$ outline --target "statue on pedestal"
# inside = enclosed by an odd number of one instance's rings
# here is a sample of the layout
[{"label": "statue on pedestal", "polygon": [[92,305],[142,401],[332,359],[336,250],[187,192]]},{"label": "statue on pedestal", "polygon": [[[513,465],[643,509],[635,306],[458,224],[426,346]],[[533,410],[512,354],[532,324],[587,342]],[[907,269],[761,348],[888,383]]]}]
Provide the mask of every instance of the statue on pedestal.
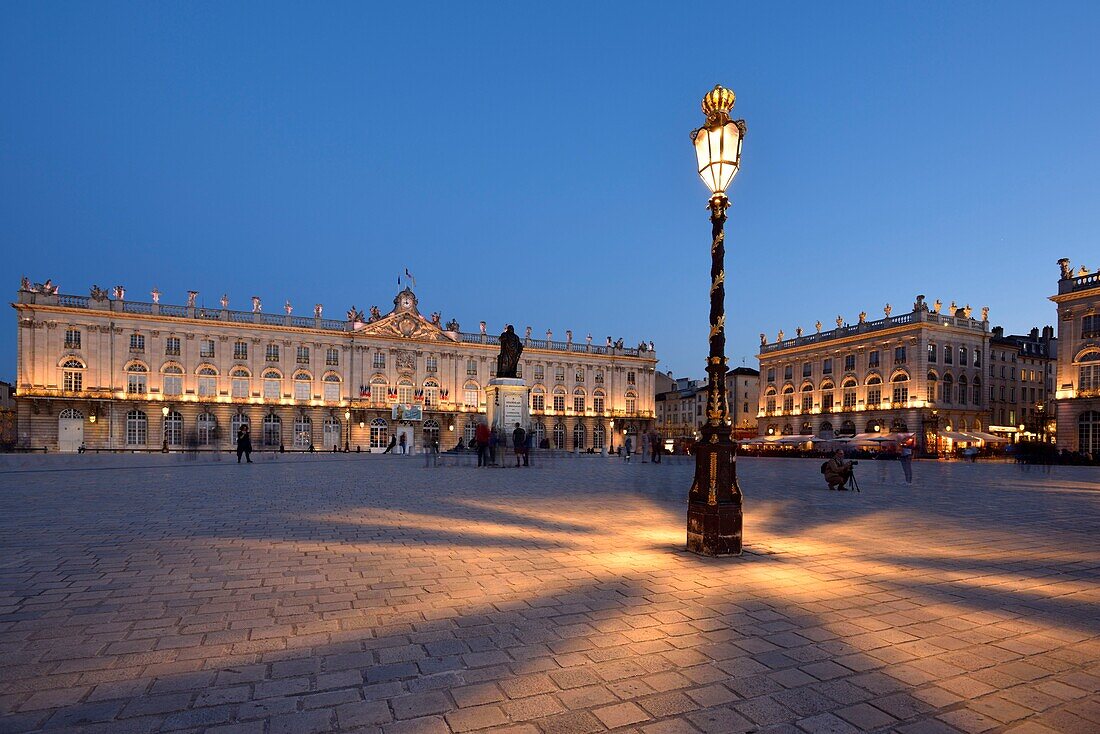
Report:
[{"label": "statue on pedestal", "polygon": [[1061,279],[1073,278],[1073,272],[1069,258],[1060,258],[1057,262],[1060,267]]},{"label": "statue on pedestal", "polygon": [[227,293],[223,293],[223,295],[220,300],[221,306],[223,310],[228,309],[229,299]]},{"label": "statue on pedestal", "polygon": [[187,299],[187,306],[191,308],[195,308],[195,303],[198,292],[189,289]]},{"label": "statue on pedestal", "polygon": [[158,288],[154,287],[151,292],[151,297],[154,304],[159,304],[160,296],[162,295]]},{"label": "statue on pedestal", "polygon": [[518,363],[523,350],[523,343],[516,334],[512,325],[508,325],[499,338],[500,350],[498,357],[496,376],[500,378],[516,378]]},{"label": "statue on pedestal", "polygon": [[314,311],[314,315],[315,319],[321,319],[323,312],[323,304],[317,303],[319,304],[315,304]]},{"label": "statue on pedestal", "polygon": [[252,313],[262,313],[262,302],[259,296],[254,296],[251,298],[252,302]]}]

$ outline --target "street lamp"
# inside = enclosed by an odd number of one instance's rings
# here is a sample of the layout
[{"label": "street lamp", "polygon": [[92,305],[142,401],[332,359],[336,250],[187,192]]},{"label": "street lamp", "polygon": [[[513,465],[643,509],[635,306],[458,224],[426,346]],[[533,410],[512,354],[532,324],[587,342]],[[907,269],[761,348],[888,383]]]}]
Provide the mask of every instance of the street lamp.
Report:
[{"label": "street lamp", "polygon": [[350,452],[351,414],[350,410],[346,410],[344,415],[347,428],[346,438],[345,445],[345,453]]},{"label": "street lamp", "polygon": [[170,411],[168,406],[163,406],[161,410],[162,414],[162,437],[163,441],[162,446],[162,453],[168,453],[168,433],[167,418]]},{"label": "street lamp", "polygon": [[614,446],[614,429],[615,423],[614,419],[610,419],[610,444],[609,455],[613,455],[615,451]]},{"label": "street lamp", "polygon": [[725,379],[727,360],[725,354],[724,224],[729,203],[726,190],[740,167],[741,152],[746,126],[743,120],[731,120],[729,113],[735,102],[735,94],[717,84],[702,100],[702,110],[706,117],[706,123],[692,134],[700,176],[711,192],[708,204],[712,226],[708,373],[706,420],[694,449],[696,464],[694,479],[689,492],[687,523],[687,549],[702,556],[741,555],[743,519],[741,493],[736,477],[736,448],[732,440]]}]

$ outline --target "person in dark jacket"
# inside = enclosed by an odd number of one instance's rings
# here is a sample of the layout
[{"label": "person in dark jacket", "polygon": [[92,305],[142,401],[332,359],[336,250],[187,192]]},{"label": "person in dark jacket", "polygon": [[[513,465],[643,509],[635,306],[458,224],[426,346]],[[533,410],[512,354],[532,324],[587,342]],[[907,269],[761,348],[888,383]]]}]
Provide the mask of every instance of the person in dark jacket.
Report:
[{"label": "person in dark jacket", "polygon": [[384,450],[383,454],[387,454],[391,453],[396,445],[397,439],[396,435],[391,435],[389,442],[386,449]]},{"label": "person in dark jacket", "polygon": [[250,438],[250,430],[248,425],[242,425],[238,431],[236,450],[238,463],[241,463],[242,456],[246,457],[247,463],[253,463],[250,457],[253,449]]},{"label": "person in dark jacket", "polygon": [[490,431],[486,423],[481,422],[476,426],[475,433],[475,438],[477,449],[478,462],[477,467],[488,466],[488,452],[490,441]]},{"label": "person in dark jacket", "polygon": [[512,434],[512,439],[517,467],[521,466],[521,458],[523,458],[525,453],[527,438],[526,433],[517,421]]},{"label": "person in dark jacket", "polygon": [[833,457],[823,465],[822,470],[830,490],[846,490],[848,481],[852,478],[853,467],[851,462],[844,459],[844,452],[839,449],[834,452]]}]

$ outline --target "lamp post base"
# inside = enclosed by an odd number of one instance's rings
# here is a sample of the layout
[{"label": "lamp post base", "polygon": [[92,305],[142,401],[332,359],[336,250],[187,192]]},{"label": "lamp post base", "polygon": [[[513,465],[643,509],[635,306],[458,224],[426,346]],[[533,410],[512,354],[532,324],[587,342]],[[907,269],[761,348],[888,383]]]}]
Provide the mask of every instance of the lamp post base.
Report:
[{"label": "lamp post base", "polygon": [[743,509],[742,498],[736,475],[736,448],[729,438],[728,429],[713,429],[709,426],[704,428],[703,439],[695,448],[696,468],[695,478],[689,496],[687,519],[687,551],[711,557],[742,554]]}]

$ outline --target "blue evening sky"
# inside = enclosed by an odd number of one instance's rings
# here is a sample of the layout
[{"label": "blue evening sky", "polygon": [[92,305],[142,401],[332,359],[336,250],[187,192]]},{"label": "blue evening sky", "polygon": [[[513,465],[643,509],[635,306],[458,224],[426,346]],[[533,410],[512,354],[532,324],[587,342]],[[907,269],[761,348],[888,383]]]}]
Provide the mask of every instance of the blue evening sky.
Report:
[{"label": "blue evening sky", "polygon": [[[236,309],[257,293],[272,313],[289,297],[300,315],[323,301],[327,316],[340,318],[350,305],[389,307],[405,267],[416,276],[422,311],[440,310],[470,331],[484,318],[495,333],[507,322],[545,332],[656,341],[662,369],[702,377],[706,352],[709,225],[688,134],[700,122],[699,99],[717,81],[734,89],[749,130],[728,224],[727,298],[730,365],[753,364],[759,334],[855,319],[861,309],[878,318],[886,301],[905,312],[917,294],[991,309],[991,320],[1016,332],[1053,322],[1058,256],[1100,268],[1099,5],[1095,3],[646,3],[7,3],[0,6],[0,244],[7,298],[14,298],[20,275],[58,282],[66,294],[123,284],[135,300],[157,285],[168,303],[182,303],[189,288],[210,306],[227,290]],[[0,380],[15,378],[15,317],[0,319]]]}]

